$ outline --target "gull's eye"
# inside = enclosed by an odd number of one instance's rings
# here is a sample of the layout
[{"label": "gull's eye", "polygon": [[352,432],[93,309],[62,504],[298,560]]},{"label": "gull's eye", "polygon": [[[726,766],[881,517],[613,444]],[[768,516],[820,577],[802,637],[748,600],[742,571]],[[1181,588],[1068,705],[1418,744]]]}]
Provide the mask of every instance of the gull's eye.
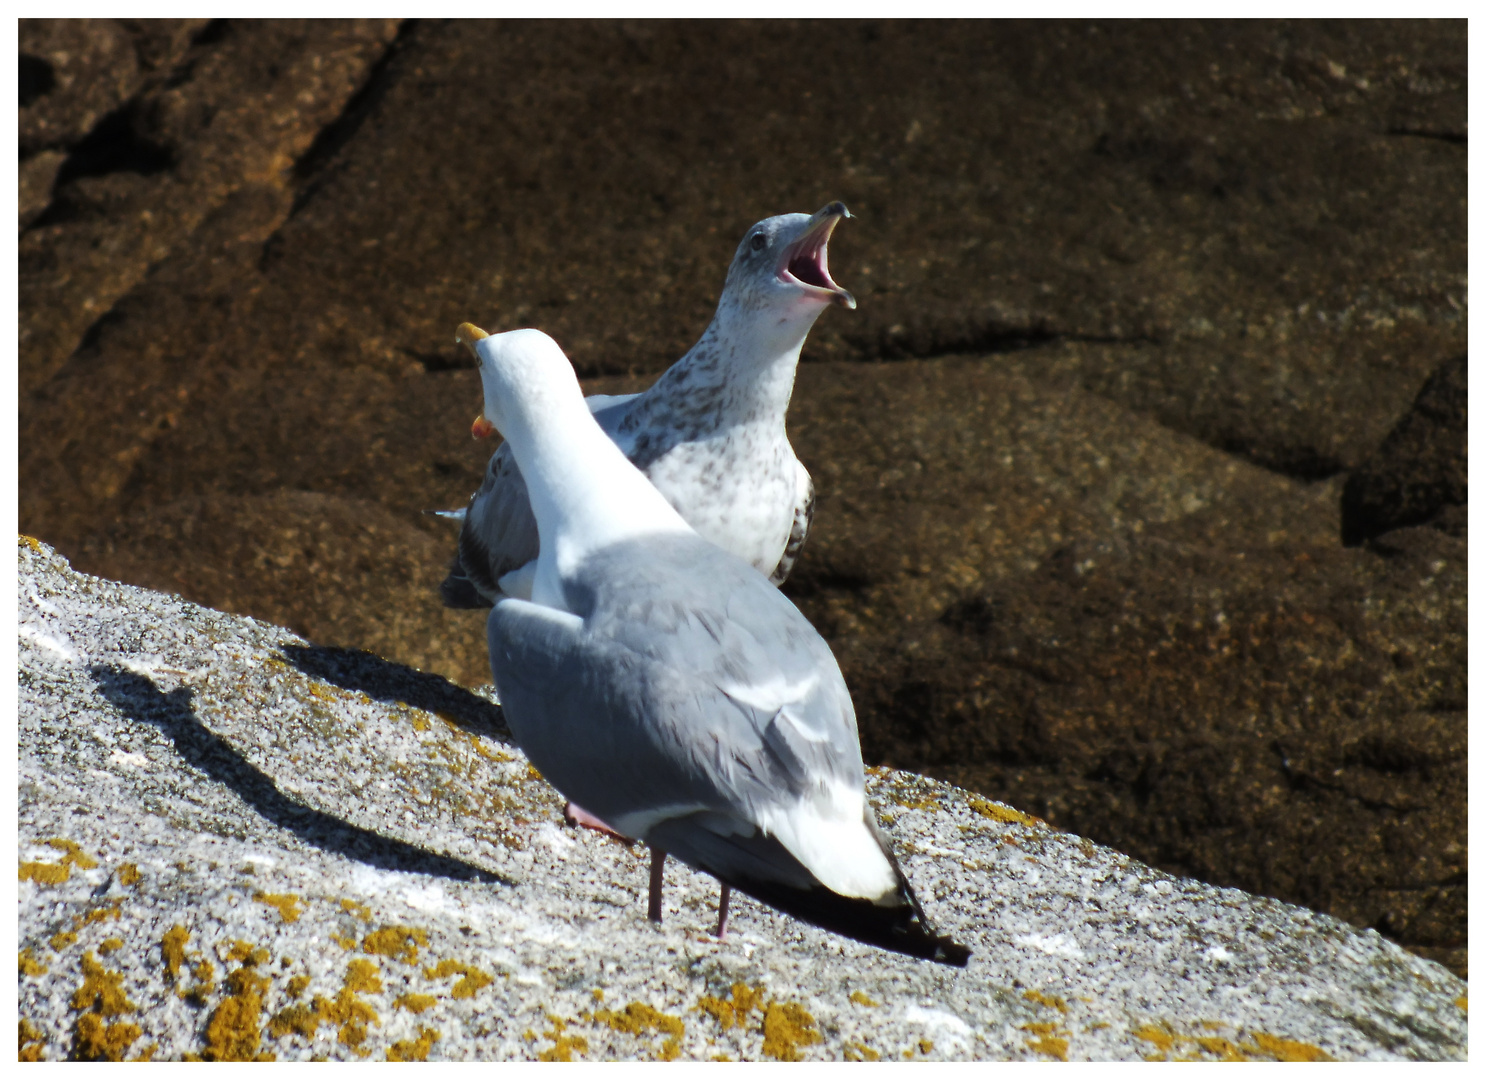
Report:
[{"label": "gull's eye", "polygon": [[767,245],[767,239],[763,233],[755,233],[752,237],[750,243],[752,250],[756,252],[764,249]]}]

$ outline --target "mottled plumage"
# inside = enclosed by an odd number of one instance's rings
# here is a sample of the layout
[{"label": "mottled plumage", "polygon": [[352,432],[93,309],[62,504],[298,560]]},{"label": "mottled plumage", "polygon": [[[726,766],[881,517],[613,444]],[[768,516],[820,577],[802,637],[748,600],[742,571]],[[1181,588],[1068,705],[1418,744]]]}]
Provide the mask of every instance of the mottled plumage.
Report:
[{"label": "mottled plumage", "polygon": [[[779,585],[789,575],[809,530],[814,498],[813,484],[789,444],[784,424],[801,347],[816,318],[831,303],[854,308],[854,298],[831,280],[827,266],[827,242],[835,224],[849,213],[838,201],[813,215],[789,214],[763,220],[751,228],[738,247],[714,319],[693,348],[643,393],[617,397],[595,396],[586,400],[600,427],[702,536],[744,559]],[[464,515],[456,559],[440,593],[451,607],[484,607],[505,593],[524,595],[528,575],[520,571],[538,555],[538,537],[524,482],[507,445],[493,454],[482,484]]]}]

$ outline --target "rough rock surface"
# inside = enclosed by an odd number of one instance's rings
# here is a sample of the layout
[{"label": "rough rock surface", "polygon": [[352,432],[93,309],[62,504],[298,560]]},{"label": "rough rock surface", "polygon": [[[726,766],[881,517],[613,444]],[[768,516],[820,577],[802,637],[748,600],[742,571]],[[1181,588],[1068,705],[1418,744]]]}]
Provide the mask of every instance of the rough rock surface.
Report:
[{"label": "rough rock surface", "polygon": [[561,824],[561,801],[511,743],[491,698],[367,654],[315,646],[280,628],[75,572],[50,548],[23,536],[18,554],[21,1059],[89,1058],[694,1059],[1452,1059],[1466,1056],[1466,985],[1443,968],[1326,915],[1164,874],[1004,806],[908,773],[875,769],[868,790],[933,918],[976,951],[968,969],[957,971],[877,951],[805,927],[741,898],[726,943],[707,936],[716,883],[672,863],[663,926],[645,921],[643,852]]},{"label": "rough rock surface", "polygon": [[[846,663],[873,758],[968,785],[1168,869],[1322,908],[1467,971],[1465,785],[1464,436],[1423,384],[1466,349],[1466,34],[1463,20],[1299,23],[280,23],[33,22],[22,25],[19,523],[89,570],[282,622],[319,643],[367,649],[474,684],[487,679],[479,616],[440,610],[435,592],[453,537],[419,510],[460,505],[477,484],[488,448],[466,437],[479,389],[450,336],[459,321],[551,331],[599,391],[628,389],[681,354],[706,324],[736,238],[757,217],[843,198],[858,216],[832,239],[832,269],[861,307],[826,314],[808,341],[790,431],[820,490],[816,529],[789,587]],[[1430,383],[1463,409],[1464,382]],[[1444,507],[1419,529],[1412,499]],[[1360,507],[1372,539],[1349,550]]]},{"label": "rough rock surface", "polygon": [[1467,498],[1467,359],[1462,356],[1443,363],[1425,385],[1412,406],[1368,460],[1348,477],[1342,499],[1342,536],[1344,543],[1355,544],[1395,529],[1428,523],[1454,535],[1464,536]]},{"label": "rough rock surface", "polygon": [[1338,542],[1338,481],[1310,485],[1243,462],[1080,388],[1066,357],[936,362],[906,385],[897,366],[854,367],[851,380],[830,381],[828,364],[806,369],[800,380],[796,444],[820,491],[812,543],[787,589],[834,646],[855,697],[867,759],[917,770],[999,798],[1166,869],[1297,901],[1386,932],[1465,973],[1467,914],[1467,588],[1465,536],[1428,527],[1393,530],[1365,549]]}]

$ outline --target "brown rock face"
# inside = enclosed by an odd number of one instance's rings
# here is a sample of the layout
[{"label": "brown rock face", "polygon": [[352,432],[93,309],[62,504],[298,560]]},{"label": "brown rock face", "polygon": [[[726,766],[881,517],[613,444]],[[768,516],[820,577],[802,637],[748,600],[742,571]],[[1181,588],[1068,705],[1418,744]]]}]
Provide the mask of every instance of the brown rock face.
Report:
[{"label": "brown rock face", "polygon": [[1342,500],[1342,540],[1353,545],[1400,527],[1429,523],[1455,535],[1463,535],[1467,497],[1467,361],[1463,355],[1446,362],[1430,377],[1413,405],[1368,460],[1348,477]]},{"label": "brown rock face", "polygon": [[814,531],[787,590],[833,644],[857,699],[865,755],[975,787],[1169,869],[1305,903],[1375,928],[1466,971],[1465,363],[1466,323],[1466,55],[1464,23],[849,23],[39,22],[21,25],[20,523],[87,569],[284,623],[324,643],[365,648],[470,682],[488,680],[480,614],[442,610],[436,596],[454,534],[419,511],[463,505],[490,451],[466,435],[480,393],[451,336],[464,319],[495,329],[537,325],[557,337],[596,392],[636,389],[681,354],[705,327],[737,238],[757,218],[843,199],[857,216],[833,238],[831,268],[861,307],[825,314],[806,346],[789,428],[820,492]]}]

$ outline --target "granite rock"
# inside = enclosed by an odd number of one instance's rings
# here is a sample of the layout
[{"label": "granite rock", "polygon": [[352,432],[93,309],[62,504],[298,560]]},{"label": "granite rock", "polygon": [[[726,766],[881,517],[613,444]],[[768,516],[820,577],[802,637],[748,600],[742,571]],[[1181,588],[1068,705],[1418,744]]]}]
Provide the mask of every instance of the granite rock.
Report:
[{"label": "granite rock", "polygon": [[368,653],[322,648],[269,624],[77,573],[46,545],[22,536],[18,554],[20,1058],[83,1059],[769,1059],[1463,1059],[1466,1053],[1466,985],[1443,968],[1324,914],[1162,873],[996,802],[905,772],[874,768],[868,791],[933,919],[976,952],[967,970],[945,969],[832,937],[740,898],[727,942],[707,935],[716,883],[672,863],[663,925],[644,919],[644,852],[561,824],[561,802],[511,742],[489,688],[477,693]]}]

